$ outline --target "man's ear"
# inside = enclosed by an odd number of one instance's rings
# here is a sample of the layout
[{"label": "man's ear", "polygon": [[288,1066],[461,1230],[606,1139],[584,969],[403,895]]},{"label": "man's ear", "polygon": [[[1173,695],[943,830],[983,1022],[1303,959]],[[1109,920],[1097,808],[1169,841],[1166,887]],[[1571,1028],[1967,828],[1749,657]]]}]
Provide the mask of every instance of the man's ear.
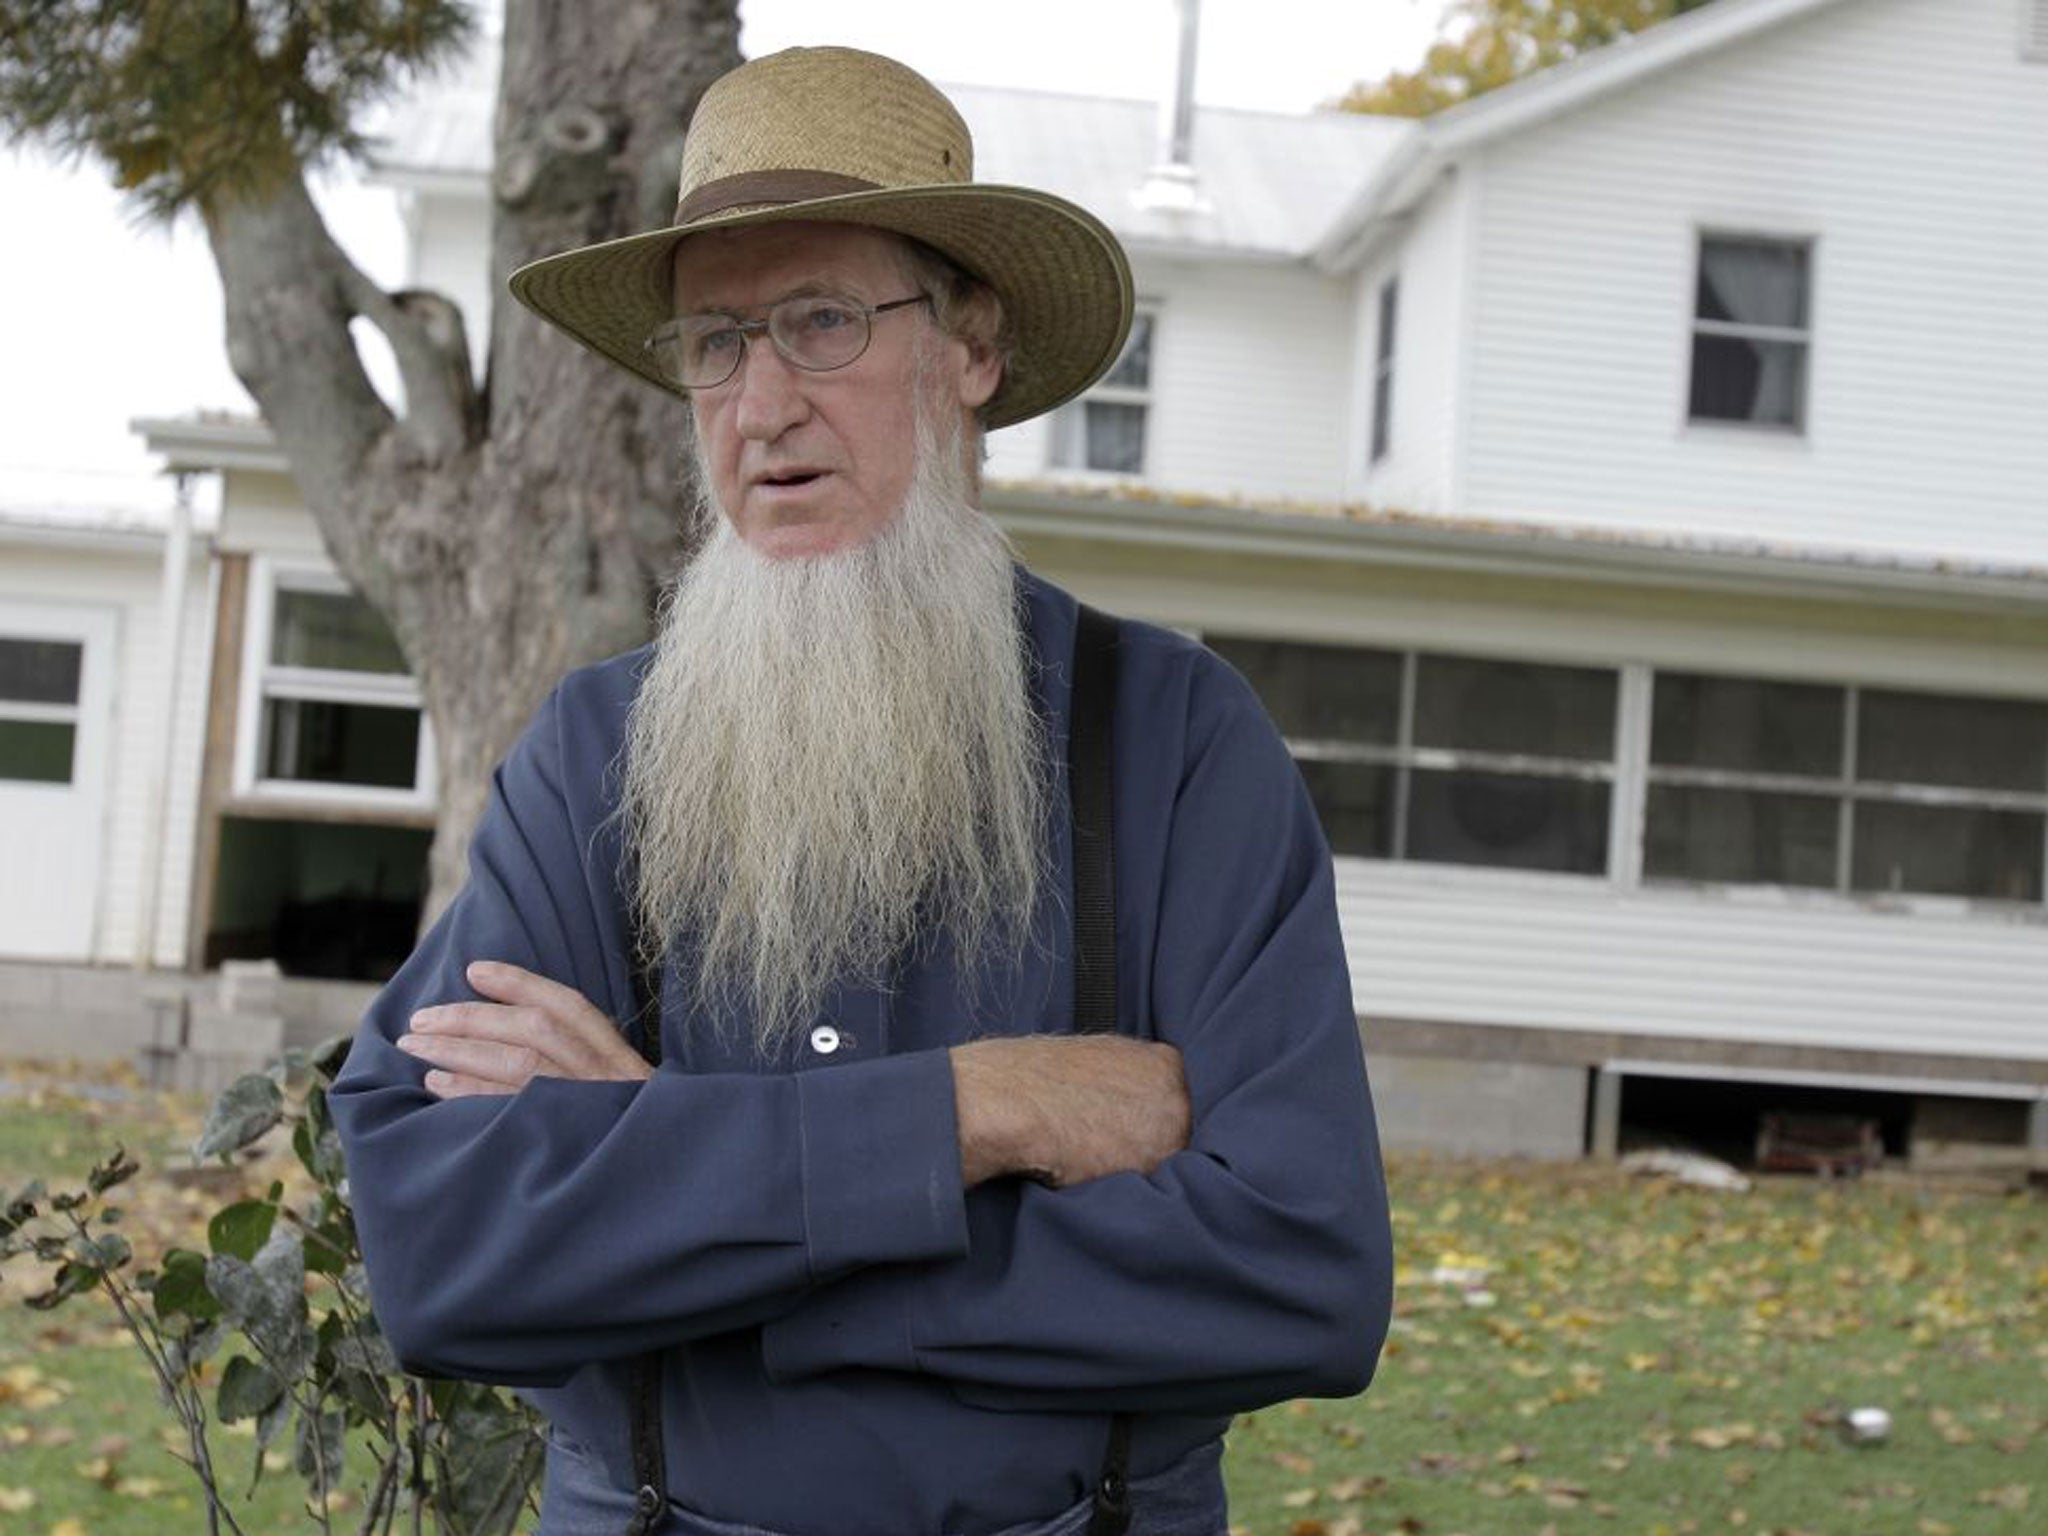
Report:
[{"label": "man's ear", "polygon": [[995,348],[986,344],[963,340],[955,343],[962,348],[964,359],[959,378],[959,397],[961,405],[970,411],[977,411],[988,402],[1000,385],[1003,371],[1002,361]]}]

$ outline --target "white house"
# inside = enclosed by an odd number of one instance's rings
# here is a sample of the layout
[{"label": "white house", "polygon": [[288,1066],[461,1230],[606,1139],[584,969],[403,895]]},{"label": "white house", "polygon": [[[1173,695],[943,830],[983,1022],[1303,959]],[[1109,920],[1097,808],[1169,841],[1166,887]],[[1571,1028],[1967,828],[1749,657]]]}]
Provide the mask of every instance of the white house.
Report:
[{"label": "white house", "polygon": [[[1853,1089],[1898,1145],[1935,1146],[1955,1101],[1977,1106],[1979,1133],[2048,1145],[2048,905],[2048,154],[2048,0],[1716,0],[1716,4],[1424,123],[1203,111],[1177,156],[1148,105],[978,88],[953,93],[975,130],[982,179],[1044,185],[1094,208],[1130,246],[1143,312],[1123,361],[1085,401],[994,441],[989,502],[1032,564],[1101,605],[1197,631],[1257,683],[1294,748],[1332,836],[1358,1009],[1389,1139],[1557,1153],[1612,1142],[1618,1120],[1690,1113],[1752,1126],[1759,1107],[1825,1108]],[[153,421],[144,430],[172,464],[225,477],[213,558],[215,653],[186,966],[253,951],[289,907],[390,925],[414,894],[433,786],[416,694],[331,575],[261,427]],[[379,173],[405,201],[416,281],[452,292],[482,338],[491,83],[481,75],[401,114]],[[311,963],[359,973],[387,962],[369,942]]]}]

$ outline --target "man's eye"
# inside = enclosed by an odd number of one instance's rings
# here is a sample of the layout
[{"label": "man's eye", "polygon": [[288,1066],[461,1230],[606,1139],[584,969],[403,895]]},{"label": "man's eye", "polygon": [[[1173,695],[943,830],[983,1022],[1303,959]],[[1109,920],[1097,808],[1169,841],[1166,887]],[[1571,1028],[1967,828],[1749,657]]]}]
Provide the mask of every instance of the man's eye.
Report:
[{"label": "man's eye", "polygon": [[857,319],[855,312],[846,306],[829,303],[821,303],[808,308],[801,318],[805,329],[814,333],[825,334],[844,329],[855,324]]},{"label": "man's eye", "polygon": [[728,326],[718,329],[695,334],[690,339],[690,343],[696,354],[702,357],[721,357],[729,355],[740,342],[740,333],[737,327]]}]

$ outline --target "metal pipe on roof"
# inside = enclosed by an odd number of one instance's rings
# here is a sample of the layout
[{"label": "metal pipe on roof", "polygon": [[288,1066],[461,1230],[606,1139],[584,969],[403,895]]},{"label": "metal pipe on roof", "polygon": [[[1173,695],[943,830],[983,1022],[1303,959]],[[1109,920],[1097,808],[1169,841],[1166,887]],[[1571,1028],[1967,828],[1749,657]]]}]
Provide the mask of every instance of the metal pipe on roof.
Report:
[{"label": "metal pipe on roof", "polygon": [[1200,21],[1200,0],[1173,0],[1178,11],[1173,72],[1160,104],[1158,144],[1155,163],[1133,197],[1141,208],[1156,210],[1196,211],[1204,206],[1199,190],[1199,178],[1192,161],[1194,125],[1196,69]]}]

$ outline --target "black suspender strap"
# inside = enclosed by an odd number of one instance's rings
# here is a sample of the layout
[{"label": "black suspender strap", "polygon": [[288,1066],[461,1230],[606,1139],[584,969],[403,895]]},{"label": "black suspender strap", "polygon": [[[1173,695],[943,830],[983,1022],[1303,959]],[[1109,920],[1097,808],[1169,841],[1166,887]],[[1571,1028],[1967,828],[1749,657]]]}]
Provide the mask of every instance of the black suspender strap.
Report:
[{"label": "black suspender strap", "polygon": [[[651,1350],[634,1358],[629,1368],[630,1439],[636,1487],[632,1517],[626,1529],[626,1536],[648,1536],[658,1528],[667,1508],[665,1454],[662,1412],[663,1355]],[[662,959],[642,963],[643,947],[635,942],[635,999],[639,1017],[638,1048],[650,1067],[659,1068],[662,1057],[661,1026],[661,987]]]},{"label": "black suspender strap", "polygon": [[1115,620],[1083,604],[1077,620],[1068,748],[1068,768],[1073,846],[1073,897],[1075,956],[1075,1031],[1113,1033],[1116,1028],[1116,976],[1112,784],[1113,780],[1113,726],[1117,681],[1117,634]]},{"label": "black suspender strap", "polygon": [[[1113,832],[1113,737],[1118,665],[1116,620],[1082,604],[1077,617],[1067,763],[1074,855],[1075,1031],[1113,1033],[1117,1027]],[[625,1536],[648,1536],[659,1528],[667,1507],[662,1412],[662,1354],[656,1350],[634,1358],[630,1370],[630,1435],[636,1487],[634,1511]],[[1086,1536],[1124,1536],[1131,1519],[1128,1479],[1132,1415],[1114,1415]],[[640,1009],[640,1051],[651,1066],[660,1066],[661,979],[659,962],[635,968],[636,1000]]]},{"label": "black suspender strap", "polygon": [[[1068,746],[1068,777],[1073,845],[1073,900],[1076,1032],[1116,1032],[1115,886],[1113,832],[1113,734],[1118,676],[1117,621],[1084,604],[1077,615]],[[1124,1536],[1131,1519],[1128,1480],[1132,1419],[1127,1413],[1112,1418],[1109,1440],[1095,1493],[1087,1536]]]}]

